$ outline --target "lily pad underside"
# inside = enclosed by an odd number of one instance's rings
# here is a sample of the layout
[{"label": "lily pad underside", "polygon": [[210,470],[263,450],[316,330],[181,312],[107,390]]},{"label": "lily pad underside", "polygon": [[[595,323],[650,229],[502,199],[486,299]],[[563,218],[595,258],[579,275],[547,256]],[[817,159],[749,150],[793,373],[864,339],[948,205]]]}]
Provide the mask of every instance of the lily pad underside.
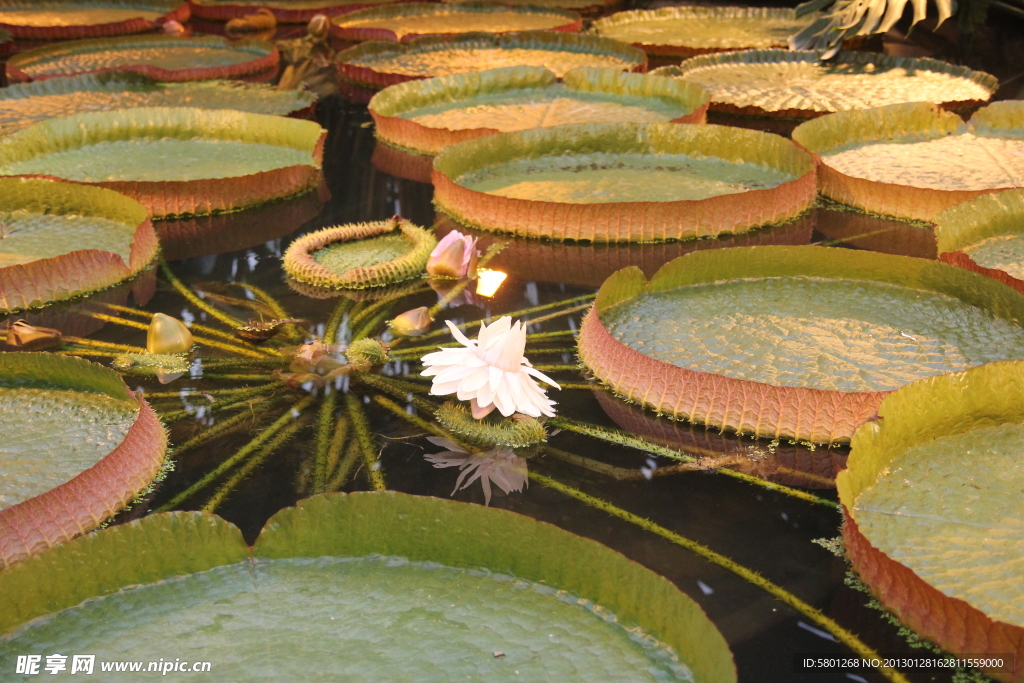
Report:
[{"label": "lily pad underside", "polygon": [[[889,395],[879,406],[880,421],[863,426],[854,436],[848,467],[836,480],[845,518],[843,536],[849,557],[861,578],[884,605],[912,629],[952,653],[1015,654],[1017,663],[1024,659],[1024,573],[1020,559],[1024,550],[1023,465],[1024,439],[1024,362],[1004,362],[916,382]],[[1021,683],[1024,673],[1018,663],[1016,672],[985,672],[999,680]]]},{"label": "lily pad underside", "polygon": [[625,71],[643,71],[646,67],[646,55],[640,50],[609,39],[594,36],[546,31],[525,31],[511,34],[469,33],[453,36],[427,36],[399,44],[382,41],[367,42],[339,53],[336,58],[342,78],[360,87],[378,89],[407,81],[477,71],[505,66],[543,66],[562,78],[571,69],[585,66],[614,68]]},{"label": "lily pad underside", "polygon": [[567,72],[561,84],[554,73],[542,67],[518,66],[416,81],[395,85],[375,95],[369,105],[378,139],[412,152],[436,154],[451,144],[493,134],[575,123],[652,123],[656,122],[705,123],[708,98],[706,92],[698,86],[675,80],[622,72],[616,69],[585,67]]},{"label": "lily pad underside", "polygon": [[792,119],[807,119],[838,111],[855,110],[909,102],[930,102],[952,111],[966,111],[988,102],[998,87],[998,81],[989,74],[935,60],[887,56],[869,52],[840,52],[826,62],[821,62],[821,51],[752,50],[691,58],[678,65],[655,69],[656,74],[682,78],[702,85],[712,94],[711,110],[735,115]]},{"label": "lily pad underside", "polygon": [[511,512],[431,498],[389,492],[319,495],[274,515],[250,552],[239,529],[218,517],[196,511],[158,514],[75,541],[0,575],[0,651],[6,660],[11,652],[49,647],[54,638],[107,660],[129,639],[135,652],[150,653],[166,647],[167,638],[224,652],[229,681],[271,676],[279,681],[301,681],[311,667],[345,679],[494,680],[518,675],[533,680],[690,680],[698,682],[731,683],[737,678],[726,641],[695,603],[665,579],[597,543]]},{"label": "lily pad underside", "polygon": [[94,529],[125,506],[158,475],[163,465],[167,441],[163,426],[144,400],[132,394],[114,371],[79,358],[49,353],[1,353],[0,358],[0,416],[4,438],[0,450],[0,571],[32,555]]},{"label": "lily pad underside", "polygon": [[8,134],[39,121],[86,112],[141,107],[194,107],[204,109],[231,109],[253,113],[284,116],[302,116],[312,112],[317,96],[303,90],[281,90],[265,85],[223,80],[179,83],[161,83],[144,75],[132,72],[113,72],[101,74],[89,74],[9,86],[0,90],[0,135]]},{"label": "lily pad underside", "polygon": [[229,212],[310,191],[319,183],[325,131],[317,124],[309,121],[228,110],[205,110],[189,108],[139,108],[106,112],[91,112],[37,123],[0,140],[0,175],[39,174],[107,187],[132,197],[147,207],[155,218]]},{"label": "lily pad underside", "polygon": [[279,23],[306,23],[318,14],[336,16],[359,10],[403,1],[400,0],[222,0],[190,0],[193,14],[199,18],[223,21],[252,14],[263,8],[269,9]]},{"label": "lily pad underside", "polygon": [[303,236],[293,242],[285,253],[283,264],[286,272],[295,281],[316,287],[335,289],[358,289],[389,285],[422,276],[430,253],[436,245],[436,241],[430,232],[396,216],[389,220],[370,223],[351,224],[326,228]]},{"label": "lily pad underside", "polygon": [[111,190],[41,178],[0,178],[0,314],[38,307],[110,287],[135,275],[156,259],[159,247],[147,210],[139,202]]},{"label": "lily pad underside", "polygon": [[41,47],[18,54],[7,62],[7,77],[14,83],[62,76],[117,71],[134,71],[161,81],[172,82],[230,78],[263,72],[277,67],[279,60],[278,50],[273,44],[259,41],[229,41],[219,36],[181,37],[158,35],[145,35],[115,38],[72,41]]},{"label": "lily pad underside", "polygon": [[330,33],[337,38],[350,41],[378,40],[407,42],[417,37],[431,35],[452,36],[472,32],[484,31],[497,34],[529,30],[549,30],[567,32],[579,31],[582,27],[582,19],[576,12],[551,8],[530,7],[510,7],[491,3],[467,2],[456,4],[419,3],[401,3],[357,11],[332,20]]},{"label": "lily pad underside", "polygon": [[820,247],[763,246],[691,253],[667,264],[648,282],[639,269],[629,266],[610,277],[601,287],[595,307],[584,320],[579,340],[579,359],[619,396],[670,416],[745,434],[828,444],[848,442],[857,427],[873,417],[884,395],[916,380],[1007,359],[1024,359],[1024,298],[1006,286],[965,270],[922,259]]},{"label": "lily pad underside", "polygon": [[793,219],[811,207],[814,201],[814,165],[809,155],[786,139],[760,132],[713,125],[692,126],[659,123],[571,125],[501,134],[449,146],[436,158],[433,174],[436,206],[459,222],[472,227],[530,237],[611,242],[652,242],[736,233]]},{"label": "lily pad underside", "polygon": [[0,0],[0,30],[5,30],[20,40],[63,40],[81,38],[91,38],[147,32],[169,20],[184,21],[189,18],[189,5],[183,0]]},{"label": "lily pad underside", "polygon": [[818,18],[813,14],[797,17],[794,9],[758,7],[664,7],[652,10],[634,10],[617,13],[594,21],[592,31],[596,34],[635,45],[653,56],[686,56],[741,50],[786,47],[790,36],[810,26]]},{"label": "lily pad underside", "polygon": [[992,277],[1024,294],[1024,190],[1008,190],[1003,192],[985,195],[975,200],[958,205],[941,213],[936,220],[935,232],[941,260]]},{"label": "lily pad underside", "polygon": [[793,138],[819,158],[819,191],[832,200],[877,214],[930,222],[943,210],[985,194],[1024,186],[1024,103],[1017,101],[995,102],[977,111],[967,124],[955,114],[926,103],[913,103],[832,114],[803,124],[793,132]]}]

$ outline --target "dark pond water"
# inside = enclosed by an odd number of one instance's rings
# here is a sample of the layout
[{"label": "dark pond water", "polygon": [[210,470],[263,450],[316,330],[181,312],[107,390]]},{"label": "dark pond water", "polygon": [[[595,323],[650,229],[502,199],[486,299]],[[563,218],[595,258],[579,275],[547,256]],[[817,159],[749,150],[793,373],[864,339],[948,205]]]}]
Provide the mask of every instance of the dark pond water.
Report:
[{"label": "dark pond water", "polygon": [[[839,512],[707,471],[643,478],[636,471],[672,462],[565,432],[550,439],[556,448],[634,472],[626,481],[549,456],[532,457],[529,468],[643,517],[725,555],[797,595],[861,637],[879,652],[912,652],[903,637],[874,610],[864,606],[869,597],[845,585],[846,563],[812,541],[839,536]],[[281,252],[295,236],[327,225],[387,218],[398,213],[426,227],[435,223],[430,186],[383,173],[371,163],[375,142],[366,109],[334,98],[321,103],[317,118],[331,131],[325,161],[327,199],[324,193],[216,219],[217,238],[202,240],[188,236],[189,223],[159,223],[174,274],[199,291],[239,294],[240,290],[223,290],[224,283],[246,283],[270,292],[292,316],[309,320],[313,329],[326,321],[337,301],[304,297],[286,286],[280,262]],[[842,673],[793,673],[793,653],[846,654],[846,650],[802,615],[733,574],[657,536],[534,482],[522,493],[496,493],[490,504],[540,519],[604,543],[665,576],[700,603],[731,644],[742,681],[816,681],[883,680],[875,671],[863,670],[853,679]],[[651,273],[662,263],[693,248],[694,244],[601,247],[514,241],[493,264],[510,275],[494,297],[445,311],[444,316],[461,322],[590,293],[613,270],[635,262]],[[935,257],[929,234],[911,225],[821,210],[789,225],[735,239],[699,243],[700,248],[756,243],[827,244]],[[269,517],[307,494],[314,446],[311,427],[293,437],[223,500],[216,512],[241,527],[251,542]],[[664,421],[626,406],[595,388],[552,392],[562,416],[631,430],[699,454],[726,453],[769,444],[734,438],[702,427]],[[431,467],[422,454],[436,451],[415,427],[372,404],[368,407],[388,488],[415,494],[448,497],[455,485],[456,471]],[[148,503],[123,516],[132,519],[171,501],[283,413],[284,407],[255,401],[245,427],[184,455]],[[783,483],[827,487],[846,457],[842,449],[812,451],[782,444],[776,465],[761,467]],[[149,393],[175,391],[210,392],[252,384],[258,380],[184,377],[168,385],[128,379]],[[161,279],[144,309],[204,322],[204,315]],[[196,414],[172,425],[172,442],[180,443],[217,422],[202,395],[180,400]],[[145,331],[109,323],[90,337],[144,346]],[[73,312],[91,304],[87,301],[28,316],[35,322],[70,328]],[[532,331],[575,330],[580,312],[538,324]],[[394,312],[436,302],[438,295],[429,290],[403,298]],[[177,509],[199,509],[220,482],[177,505]],[[483,504],[483,491],[475,484],[453,498]],[[369,490],[367,474],[360,470],[344,490]],[[534,362],[575,364],[575,357],[566,351]],[[581,384],[579,372],[556,372],[556,378]],[[177,397],[153,399],[164,411],[175,408]],[[913,681],[947,680],[909,672]],[[834,490],[824,487],[815,493],[834,501]]]}]

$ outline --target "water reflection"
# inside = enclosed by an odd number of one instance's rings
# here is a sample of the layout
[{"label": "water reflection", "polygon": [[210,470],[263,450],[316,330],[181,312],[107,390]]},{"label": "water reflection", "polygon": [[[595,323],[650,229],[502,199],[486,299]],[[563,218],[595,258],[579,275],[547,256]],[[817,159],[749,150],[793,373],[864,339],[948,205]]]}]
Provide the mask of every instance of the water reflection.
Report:
[{"label": "water reflection", "polygon": [[933,259],[937,258],[937,248],[933,230],[922,225],[882,217],[836,206],[817,208],[816,229],[823,235],[844,245],[866,250],[920,258]]}]

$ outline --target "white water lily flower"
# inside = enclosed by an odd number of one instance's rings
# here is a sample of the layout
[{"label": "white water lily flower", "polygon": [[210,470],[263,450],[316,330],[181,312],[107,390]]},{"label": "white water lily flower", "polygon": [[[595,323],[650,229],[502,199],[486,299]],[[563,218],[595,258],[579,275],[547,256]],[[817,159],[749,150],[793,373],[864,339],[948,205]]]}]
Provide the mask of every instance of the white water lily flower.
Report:
[{"label": "white water lily flower", "polygon": [[554,403],[533,378],[537,378],[557,388],[558,384],[539,371],[535,370],[523,355],[526,341],[526,329],[519,320],[513,325],[510,317],[505,316],[489,325],[481,324],[478,340],[469,340],[448,320],[453,336],[464,346],[455,348],[445,348],[422,357],[426,369],[420,374],[434,377],[430,393],[439,396],[455,393],[459,400],[470,400],[474,419],[481,419],[496,408],[506,417],[518,412],[534,417],[554,416]]},{"label": "white water lily flower", "polygon": [[461,471],[451,495],[455,494],[458,490],[467,488],[479,478],[484,492],[486,506],[490,503],[492,482],[507,494],[513,491],[521,492],[528,484],[526,459],[516,455],[510,447],[498,447],[485,452],[471,453],[460,446],[446,439],[434,437],[427,437],[430,442],[448,450],[434,454],[426,454],[425,459],[437,468],[458,467]]}]

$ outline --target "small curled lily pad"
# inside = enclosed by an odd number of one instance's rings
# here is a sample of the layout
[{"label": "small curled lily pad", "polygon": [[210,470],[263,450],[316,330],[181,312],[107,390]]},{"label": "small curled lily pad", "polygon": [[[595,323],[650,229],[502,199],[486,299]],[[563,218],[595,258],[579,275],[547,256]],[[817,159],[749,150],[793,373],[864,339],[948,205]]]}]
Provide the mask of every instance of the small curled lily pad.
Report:
[{"label": "small curled lily pad", "polygon": [[609,123],[568,125],[507,133],[466,141],[446,148],[436,159],[433,172],[436,207],[456,220],[471,227],[531,237],[602,242],[652,242],[745,232],[758,227],[786,222],[809,210],[814,204],[814,162],[807,152],[778,136],[723,126],[698,125]]},{"label": "small curled lily pad", "polygon": [[105,189],[41,178],[0,178],[0,314],[37,307],[110,287],[139,273],[155,259],[158,253],[158,243],[145,207],[127,196]]},{"label": "small curled lily pad", "polygon": [[408,82],[389,87],[374,96],[369,105],[378,139],[411,151],[435,154],[451,144],[493,134],[574,123],[649,122],[704,123],[708,98],[706,92],[698,86],[676,80],[622,72],[618,69],[585,67],[568,71],[560,82],[553,72],[543,67],[517,66]]},{"label": "small curled lily pad", "polygon": [[663,67],[654,71],[659,75],[676,77],[700,84],[712,93],[711,111],[745,116],[790,119],[808,119],[839,111],[849,111],[909,102],[931,102],[948,110],[967,111],[988,101],[995,93],[999,82],[991,75],[936,60],[886,56],[868,52],[840,52],[825,62],[818,51],[751,50],[694,57],[677,66]]},{"label": "small curled lily pad", "polygon": [[115,372],[79,358],[48,353],[0,353],[0,507],[0,569],[93,529],[120,510],[153,481],[162,468],[167,440],[162,425],[144,400],[130,392]]},{"label": "small curled lily pad", "polygon": [[1024,517],[1024,362],[1004,362],[915,382],[892,393],[879,405],[879,419],[862,427],[854,434],[848,468],[836,478],[844,515],[843,536],[848,555],[859,576],[881,603],[912,629],[951,653],[974,653],[983,660],[998,655],[1016,657],[1016,671],[998,670],[984,672],[997,680],[1018,683],[1024,679],[1019,663],[1024,659],[1024,568],[1022,564]]},{"label": "small curled lily pad", "polygon": [[16,85],[0,89],[0,135],[9,134],[42,120],[86,112],[138,107],[193,107],[205,109],[231,109],[261,114],[299,116],[311,111],[317,100],[313,94],[299,90],[279,90],[268,85],[244,83],[237,81],[208,81],[179,83],[161,83],[147,76],[132,72],[113,72],[100,74],[88,74]]},{"label": "small curled lily pad", "polygon": [[1024,293],[1024,190],[1010,190],[985,196],[953,207],[941,213],[936,220],[935,231],[940,260],[992,277]]},{"label": "small curled lily pad", "polygon": [[595,306],[583,321],[578,344],[580,360],[619,395],[673,417],[758,436],[828,444],[848,442],[857,427],[872,418],[885,395],[913,381],[1002,360],[1024,359],[1024,296],[982,275],[932,261],[845,249],[765,246],[696,252],[667,263],[648,281],[635,266],[618,271],[602,284]]},{"label": "small curled lily pad", "polygon": [[597,543],[515,513],[429,497],[387,492],[319,495],[274,515],[250,550],[238,528],[216,516],[195,512],[160,513],[83,538],[0,574],[0,657],[9,662],[16,652],[51,651],[58,640],[69,651],[95,653],[99,661],[113,660],[125,641],[141,659],[156,659],[171,640],[187,650],[214,648],[232,680],[271,679],[284,682],[308,680],[310,671],[330,672],[340,680],[497,680],[515,676],[528,680],[690,681],[694,683],[735,683],[735,668],[724,638],[695,603],[669,581]]},{"label": "small curled lily pad", "polygon": [[437,241],[430,232],[397,216],[389,220],[369,223],[349,224],[322,229],[299,238],[290,245],[284,257],[284,268],[288,275],[297,282],[320,288],[341,289],[359,289],[385,286],[423,275],[428,258]]},{"label": "small curled lily pad", "polygon": [[0,30],[5,30],[22,40],[64,40],[78,38],[93,38],[150,31],[167,21],[186,21],[189,16],[189,6],[185,0],[3,0],[0,4]]},{"label": "small curled lily pad", "polygon": [[7,75],[13,83],[63,76],[114,71],[134,71],[162,81],[191,81],[235,77],[262,72],[278,67],[279,53],[271,43],[256,41],[229,41],[218,36],[180,37],[160,35],[144,35],[63,42],[37,48],[18,54],[7,62]]},{"label": "small curled lily pad", "polygon": [[815,154],[819,162],[819,191],[829,199],[870,212],[900,218],[931,222],[944,209],[989,193],[1024,187],[1024,101],[995,102],[977,111],[967,124],[955,114],[922,102],[835,113],[801,124],[793,133],[793,139]]},{"label": "small curled lily pad", "polygon": [[0,175],[45,175],[106,187],[133,197],[149,209],[154,218],[224,213],[307,192],[320,183],[322,151],[326,133],[318,124],[308,121],[229,110],[183,108],[142,108],[86,113],[40,122],[0,139]]},{"label": "small curled lily pad", "polygon": [[474,444],[485,447],[502,446],[513,448],[524,448],[536,445],[547,440],[547,432],[542,421],[535,418],[519,414],[508,417],[500,417],[493,413],[480,420],[474,418],[464,404],[449,401],[440,406],[435,414],[435,418],[445,429]]}]

